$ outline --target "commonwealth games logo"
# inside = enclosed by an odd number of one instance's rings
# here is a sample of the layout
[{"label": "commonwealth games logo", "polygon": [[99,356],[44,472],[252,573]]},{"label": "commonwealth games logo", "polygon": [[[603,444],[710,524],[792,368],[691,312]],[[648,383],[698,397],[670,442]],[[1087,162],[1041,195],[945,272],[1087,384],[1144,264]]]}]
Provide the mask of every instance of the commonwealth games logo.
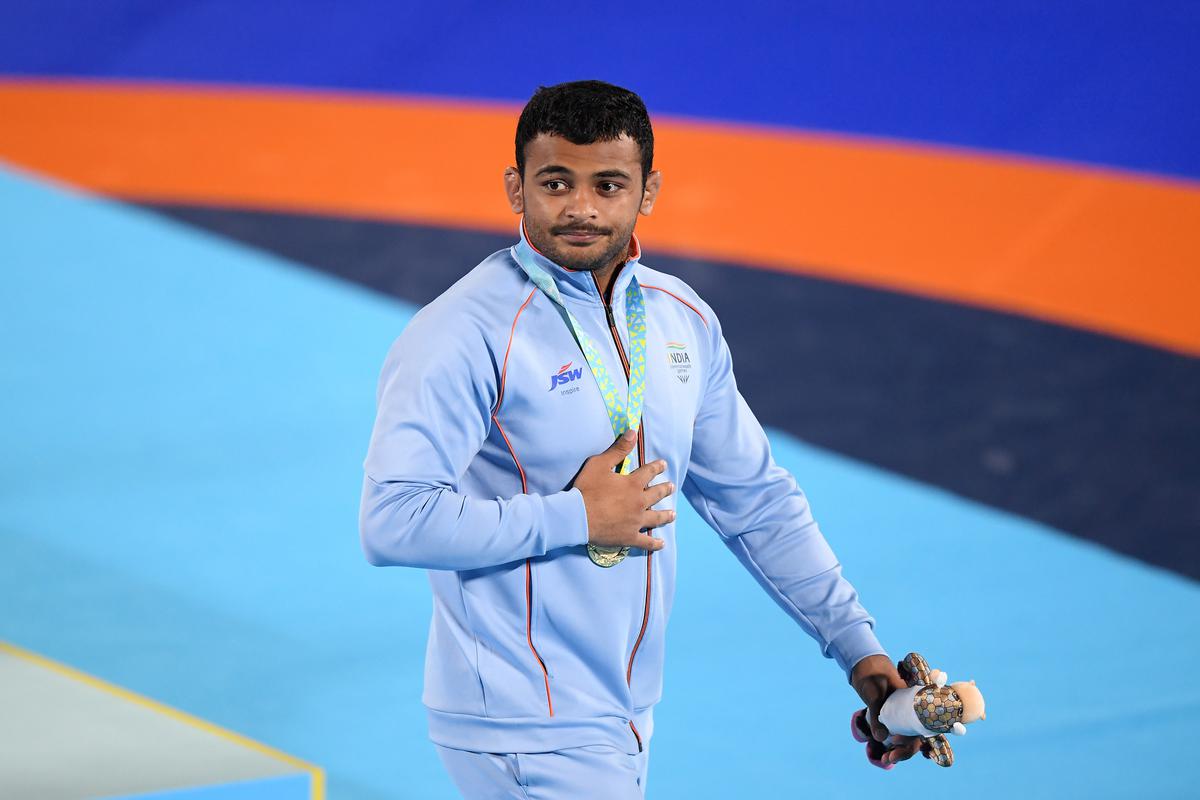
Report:
[{"label": "commonwealth games logo", "polygon": [[682,383],[687,383],[690,378],[690,373],[693,365],[684,343],[669,340],[666,344],[668,363],[676,378]]}]

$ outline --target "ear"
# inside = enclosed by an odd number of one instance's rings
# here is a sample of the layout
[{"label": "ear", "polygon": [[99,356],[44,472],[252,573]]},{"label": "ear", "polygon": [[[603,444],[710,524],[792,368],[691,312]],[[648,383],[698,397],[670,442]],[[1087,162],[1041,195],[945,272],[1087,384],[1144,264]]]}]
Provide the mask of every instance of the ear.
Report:
[{"label": "ear", "polygon": [[503,176],[505,187],[505,192],[510,204],[510,207],[515,215],[524,213],[523,184],[520,173],[516,167],[511,166],[506,168]]},{"label": "ear", "polygon": [[652,212],[654,205],[661,187],[662,176],[660,171],[654,170],[648,174],[643,193],[643,197],[639,209],[639,213],[643,215],[649,216]]}]

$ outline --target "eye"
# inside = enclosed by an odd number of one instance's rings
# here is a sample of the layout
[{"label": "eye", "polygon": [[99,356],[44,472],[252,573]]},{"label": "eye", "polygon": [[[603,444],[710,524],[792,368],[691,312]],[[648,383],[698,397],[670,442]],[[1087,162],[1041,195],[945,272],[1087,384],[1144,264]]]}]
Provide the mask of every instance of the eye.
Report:
[{"label": "eye", "polygon": [[602,193],[609,194],[613,194],[619,191],[623,188],[620,184],[609,181],[600,183],[598,187]]},{"label": "eye", "polygon": [[560,191],[567,188],[567,184],[563,181],[558,179],[553,179],[545,182],[543,185],[545,188],[552,192]]}]

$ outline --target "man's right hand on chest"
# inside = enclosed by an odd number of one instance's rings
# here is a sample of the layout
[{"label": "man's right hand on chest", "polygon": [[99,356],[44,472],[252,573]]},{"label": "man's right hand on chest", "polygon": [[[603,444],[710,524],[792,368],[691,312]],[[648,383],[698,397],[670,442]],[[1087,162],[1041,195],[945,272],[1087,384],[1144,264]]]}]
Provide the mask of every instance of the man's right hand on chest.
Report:
[{"label": "man's right hand on chest", "polygon": [[669,481],[649,487],[650,482],[667,468],[666,462],[661,460],[651,462],[625,475],[615,472],[634,448],[637,440],[636,431],[631,430],[615,441],[607,450],[586,460],[573,484],[583,495],[587,518],[590,544],[602,546],[630,546],[652,551],[660,550],[664,545],[662,540],[640,531],[671,523],[677,516],[674,510],[662,511],[650,509],[653,505],[674,492],[675,488]]}]

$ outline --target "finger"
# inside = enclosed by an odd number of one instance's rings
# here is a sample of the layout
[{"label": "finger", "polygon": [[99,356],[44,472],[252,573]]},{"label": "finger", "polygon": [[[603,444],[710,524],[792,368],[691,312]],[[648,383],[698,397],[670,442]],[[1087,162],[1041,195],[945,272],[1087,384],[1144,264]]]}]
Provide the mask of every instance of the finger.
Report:
[{"label": "finger", "polygon": [[921,749],[921,741],[920,737],[912,737],[901,741],[891,748],[884,755],[884,760],[888,763],[894,764],[911,758]]},{"label": "finger", "polygon": [[676,518],[676,512],[672,510],[664,511],[647,511],[642,519],[643,524],[641,528],[646,529],[663,526],[672,523]]},{"label": "finger", "polygon": [[890,731],[879,719],[879,713],[882,706],[882,701],[871,705],[868,714],[868,720],[871,730],[872,738],[879,742],[883,742],[887,740],[890,735]]},{"label": "finger", "polygon": [[882,769],[887,770],[893,769],[894,765],[886,760],[886,751],[884,745],[878,742],[872,740],[866,743],[865,751],[869,762],[873,765]]},{"label": "finger", "polygon": [[636,547],[652,552],[660,551],[665,545],[664,540],[645,534],[637,534],[631,542],[629,542],[629,546]]},{"label": "finger", "polygon": [[659,460],[653,461],[638,468],[631,473],[631,477],[641,480],[644,487],[648,486],[651,480],[658,475],[664,472],[667,467],[666,460]]},{"label": "finger", "polygon": [[636,445],[637,435],[636,429],[630,429],[617,438],[603,454],[607,463],[617,466],[621,464]]},{"label": "finger", "polygon": [[674,484],[670,482],[665,482],[647,488],[644,492],[644,499],[648,508],[672,494],[675,490]]}]

